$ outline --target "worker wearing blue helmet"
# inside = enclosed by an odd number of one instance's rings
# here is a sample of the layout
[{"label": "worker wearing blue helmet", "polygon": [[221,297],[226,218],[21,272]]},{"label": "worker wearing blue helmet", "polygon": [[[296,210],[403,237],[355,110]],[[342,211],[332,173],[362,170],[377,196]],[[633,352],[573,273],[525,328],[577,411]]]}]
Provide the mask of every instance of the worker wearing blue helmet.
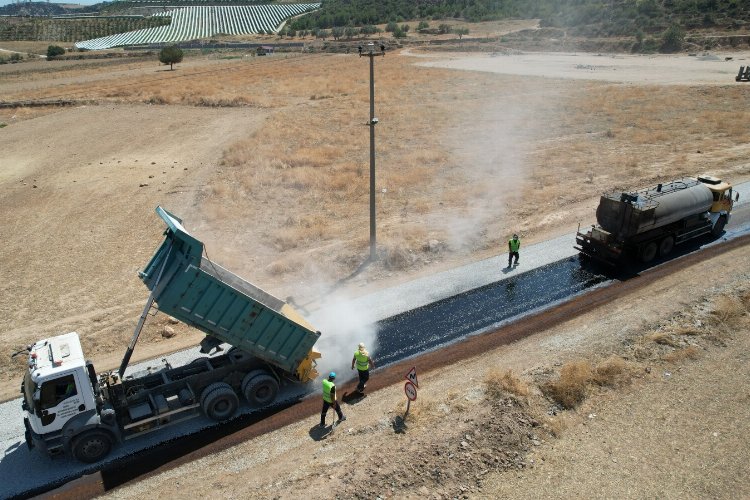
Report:
[{"label": "worker wearing blue helmet", "polygon": [[323,380],[322,384],[323,390],[323,405],[321,413],[321,418],[320,427],[324,428],[326,416],[329,408],[333,407],[337,413],[338,419],[337,423],[346,420],[346,418],[343,414],[337,400],[335,383],[336,373],[331,371],[327,379]]}]

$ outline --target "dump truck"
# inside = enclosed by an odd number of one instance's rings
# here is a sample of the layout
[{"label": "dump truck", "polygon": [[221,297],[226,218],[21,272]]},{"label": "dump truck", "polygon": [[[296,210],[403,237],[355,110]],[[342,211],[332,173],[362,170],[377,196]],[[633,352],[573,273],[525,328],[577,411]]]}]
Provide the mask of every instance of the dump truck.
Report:
[{"label": "dump truck", "polygon": [[[78,334],[73,332],[41,340],[21,351],[28,351],[28,366],[21,387],[26,443],[51,455],[69,453],[82,462],[91,463],[101,460],[118,443],[204,414],[215,421],[224,421],[236,414],[242,396],[252,408],[268,407],[276,399],[280,386],[291,383],[306,384],[318,376],[315,366],[320,354],[313,347],[321,334],[290,306],[209,260],[204,254],[204,244],[188,233],[177,216],[157,206],[156,212],[167,225],[163,242],[139,276],[151,292],[119,369],[99,374],[84,355]],[[153,310],[163,312],[207,334],[193,360],[176,368],[164,359],[155,367],[132,373],[126,371],[137,340],[146,319]]]},{"label": "dump truck", "polygon": [[668,256],[675,246],[690,240],[708,235],[719,237],[730,219],[733,203],[739,199],[739,193],[734,194],[730,183],[709,175],[703,175],[696,178],[688,177],[674,180],[641,190],[608,192],[602,195],[596,212],[597,224],[584,232],[579,229],[576,235],[576,248],[582,256],[615,266],[630,257],[647,264],[658,256]]}]

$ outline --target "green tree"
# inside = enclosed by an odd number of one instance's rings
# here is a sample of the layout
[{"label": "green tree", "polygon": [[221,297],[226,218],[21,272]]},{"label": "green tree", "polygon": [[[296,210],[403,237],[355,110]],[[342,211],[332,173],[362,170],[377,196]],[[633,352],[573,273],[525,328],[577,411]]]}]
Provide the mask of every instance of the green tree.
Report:
[{"label": "green tree", "polygon": [[420,21],[418,25],[417,30],[427,29],[429,28],[429,24],[428,22],[423,20],[424,21]]},{"label": "green tree", "polygon": [[406,32],[400,27],[397,26],[395,30],[392,33],[393,37],[398,39],[403,38],[407,36]]},{"label": "green tree", "polygon": [[180,63],[183,59],[183,53],[181,49],[175,45],[171,45],[163,48],[159,54],[159,61],[164,64],[170,64],[170,70],[173,70],[173,64]]},{"label": "green tree", "polygon": [[392,21],[388,23],[387,24],[385,30],[386,32],[393,33],[399,28],[396,22]]},{"label": "green tree", "polygon": [[62,47],[55,45],[49,45],[47,51],[47,56],[48,58],[52,58],[65,54],[65,49]]},{"label": "green tree", "polygon": [[452,29],[450,25],[444,23],[439,25],[438,29],[440,34],[446,34],[451,33]]},{"label": "green tree", "polygon": [[454,33],[458,35],[459,39],[462,39],[462,36],[470,34],[469,33],[469,28],[465,27],[459,27],[454,30]]},{"label": "green tree", "polygon": [[684,32],[677,24],[673,24],[662,34],[662,43],[660,49],[663,52],[676,52],[682,49],[684,38]]},{"label": "green tree", "polygon": [[331,29],[331,34],[333,38],[337,41],[344,36],[345,31],[343,27],[335,27]]}]

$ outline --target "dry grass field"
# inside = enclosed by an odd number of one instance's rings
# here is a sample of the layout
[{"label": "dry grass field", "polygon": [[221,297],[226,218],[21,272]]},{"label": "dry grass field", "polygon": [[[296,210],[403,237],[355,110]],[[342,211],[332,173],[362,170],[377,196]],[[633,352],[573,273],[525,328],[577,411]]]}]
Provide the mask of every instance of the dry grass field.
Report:
[{"label": "dry grass field", "polygon": [[[98,371],[117,367],[147,295],[137,276],[160,241],[163,227],[153,210],[159,204],[183,218],[187,229],[206,243],[208,257],[274,294],[313,309],[332,292],[354,295],[503,252],[507,235],[518,231],[526,244],[567,233],[593,220],[599,193],[619,187],[636,187],[672,177],[709,172],[737,183],[750,179],[747,86],[717,78],[712,84],[659,85],[632,83],[626,67],[618,67],[622,82],[502,73],[503,57],[486,56],[500,70],[431,68],[421,63],[469,58],[470,54],[389,50],[375,61],[378,261],[360,269],[369,252],[368,60],[352,54],[278,54],[266,58],[192,54],[170,72],[154,60],[37,61],[0,66],[2,101],[74,100],[72,107],[0,108],[0,272],[0,353],[8,354],[39,338],[76,330]],[[394,415],[404,411],[400,386],[369,395],[362,406],[348,408],[348,429],[325,441],[313,441],[307,421],[112,493],[114,497],[167,496],[176,485],[195,494],[258,497],[330,497],[330,487],[353,497],[361,484],[372,485],[364,495],[416,497],[592,496],[681,498],[747,496],[747,481],[737,483],[747,459],[747,338],[748,305],[746,249],[742,248],[669,277],[638,294],[492,353],[486,358],[461,362],[442,373],[427,373],[405,433],[394,433]],[[154,357],[195,343],[202,335],[175,324],[176,336],[163,336],[164,317],[148,320],[133,359]],[[15,398],[25,359],[0,356],[0,399]],[[484,26],[489,36],[525,27]],[[649,57],[640,62],[658,69],[667,58]]]}]

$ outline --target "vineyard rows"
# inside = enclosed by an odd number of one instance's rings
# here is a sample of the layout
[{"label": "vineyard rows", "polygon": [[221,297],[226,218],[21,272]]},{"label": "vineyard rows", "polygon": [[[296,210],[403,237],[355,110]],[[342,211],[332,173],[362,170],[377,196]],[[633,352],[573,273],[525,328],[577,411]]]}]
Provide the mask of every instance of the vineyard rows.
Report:
[{"label": "vineyard rows", "polygon": [[95,50],[127,45],[134,45],[160,43],[173,43],[210,37],[220,34],[240,35],[258,33],[262,31],[275,30],[284,19],[318,8],[320,3],[260,5],[256,6],[202,6],[179,8],[156,14],[154,16],[169,16],[172,20],[170,25],[122,33],[75,43],[77,48]]}]

